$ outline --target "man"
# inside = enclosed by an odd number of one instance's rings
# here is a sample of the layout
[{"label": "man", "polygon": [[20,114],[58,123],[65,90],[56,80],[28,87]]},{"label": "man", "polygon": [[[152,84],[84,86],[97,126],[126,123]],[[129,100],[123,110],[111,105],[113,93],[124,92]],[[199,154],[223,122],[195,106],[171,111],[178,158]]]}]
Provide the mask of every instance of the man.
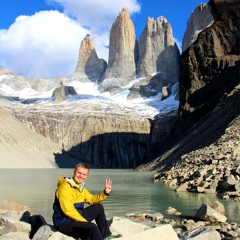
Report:
[{"label": "man", "polygon": [[[53,223],[55,228],[62,233],[76,238],[96,240],[111,239],[111,234],[102,204],[99,203],[106,199],[109,195],[112,189],[112,179],[106,179],[105,186],[104,190],[100,194],[92,195],[85,187],[85,181],[89,173],[89,165],[81,163],[76,165],[73,176],[72,178],[65,178],[63,177],[59,178],[55,195],[55,200],[53,206],[54,213],[53,214]],[[88,203],[90,206],[84,208],[84,203]],[[91,222],[95,220],[96,224]]]}]

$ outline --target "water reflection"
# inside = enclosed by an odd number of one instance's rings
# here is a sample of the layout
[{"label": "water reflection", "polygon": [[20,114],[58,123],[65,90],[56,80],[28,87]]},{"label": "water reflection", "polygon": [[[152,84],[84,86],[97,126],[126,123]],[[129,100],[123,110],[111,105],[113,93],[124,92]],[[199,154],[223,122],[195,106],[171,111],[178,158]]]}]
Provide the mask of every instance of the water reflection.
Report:
[{"label": "water reflection", "polygon": [[[239,203],[231,202],[227,202],[220,199],[214,194],[207,194],[186,193],[184,192],[178,193],[162,184],[153,183],[151,178],[154,173],[136,172],[121,170],[100,170],[92,169],[87,180],[87,188],[93,193],[98,193],[103,190],[106,178],[111,178],[113,181],[113,189],[110,198],[103,202],[108,216],[123,216],[127,213],[146,212],[146,213],[159,212],[163,214],[166,209],[171,206],[182,212],[183,215],[190,216],[194,215],[202,203],[210,204],[214,201],[217,200],[224,204],[228,221],[240,222],[239,220],[240,208]],[[43,215],[47,222],[51,223],[52,209],[52,205],[54,197],[54,193],[56,189],[57,179],[62,176],[72,177],[73,169],[25,169],[27,170],[19,169],[0,169],[0,178],[1,184],[0,193],[0,197],[17,202],[30,207],[35,213]]]}]

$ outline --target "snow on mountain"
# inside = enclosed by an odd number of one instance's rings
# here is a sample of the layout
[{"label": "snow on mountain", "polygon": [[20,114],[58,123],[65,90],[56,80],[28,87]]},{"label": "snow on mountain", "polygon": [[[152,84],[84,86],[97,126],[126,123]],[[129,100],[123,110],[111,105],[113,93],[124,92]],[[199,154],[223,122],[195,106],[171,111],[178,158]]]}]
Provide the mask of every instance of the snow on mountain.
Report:
[{"label": "snow on mountain", "polygon": [[[135,112],[146,117],[152,118],[160,112],[164,113],[178,108],[179,102],[175,100],[173,95],[166,99],[161,102],[161,95],[160,93],[156,96],[149,98],[140,98],[132,100],[127,100],[127,96],[129,92],[129,88],[135,83],[142,79],[135,79],[127,85],[129,86],[124,87],[122,92],[115,95],[111,96],[109,92],[100,93],[96,84],[92,83],[82,83],[78,81],[72,81],[68,86],[73,86],[77,93],[77,95],[68,96],[68,99],[60,104],[66,107],[78,102],[86,102],[90,103],[93,102],[98,103],[103,105],[109,105],[110,102],[113,108],[113,106],[117,108],[123,109]],[[47,104],[50,108],[50,104],[54,101],[53,100],[52,94],[54,89],[50,91],[44,92],[39,92],[29,87],[22,90],[15,90],[9,86],[5,84],[0,84],[0,92],[2,92],[2,95],[9,97],[18,97],[19,101],[23,101],[30,100],[27,102],[35,102],[42,103],[41,106]],[[174,85],[173,89],[176,88]]]}]

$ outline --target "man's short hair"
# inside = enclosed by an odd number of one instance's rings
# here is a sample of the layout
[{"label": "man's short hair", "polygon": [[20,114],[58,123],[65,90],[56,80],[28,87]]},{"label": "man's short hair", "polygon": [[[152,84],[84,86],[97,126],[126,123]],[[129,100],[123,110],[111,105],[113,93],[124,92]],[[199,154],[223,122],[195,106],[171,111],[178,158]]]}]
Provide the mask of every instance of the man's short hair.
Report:
[{"label": "man's short hair", "polygon": [[88,172],[90,168],[89,167],[86,163],[80,163],[75,166],[75,170],[79,167],[81,167],[88,170]]}]

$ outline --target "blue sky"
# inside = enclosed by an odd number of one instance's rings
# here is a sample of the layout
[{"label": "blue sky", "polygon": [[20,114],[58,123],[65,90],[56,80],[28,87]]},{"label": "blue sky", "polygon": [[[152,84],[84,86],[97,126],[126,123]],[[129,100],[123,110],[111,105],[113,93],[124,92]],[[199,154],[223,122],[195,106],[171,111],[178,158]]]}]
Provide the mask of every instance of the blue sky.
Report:
[{"label": "blue sky", "polygon": [[134,25],[137,38],[138,39],[144,28],[148,17],[152,17],[156,20],[159,16],[164,16],[172,26],[173,36],[181,51],[181,43],[188,20],[193,10],[202,3],[209,3],[198,0],[184,0],[182,1],[172,0],[86,0],[4,0],[1,1],[0,16],[0,66],[11,70],[14,74],[21,75],[25,77],[39,77],[48,78],[60,76],[68,76],[74,71],[78,60],[80,43],[87,33],[93,37],[96,50],[99,58],[108,59],[108,48],[110,28],[118,15],[124,7],[128,8]]}]

